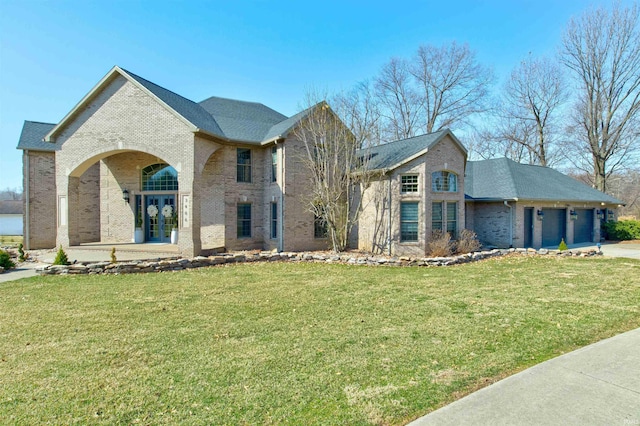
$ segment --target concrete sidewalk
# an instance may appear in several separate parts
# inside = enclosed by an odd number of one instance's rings
[[[410,423],[413,426],[442,425],[640,425],[640,328],[591,345],[542,363],[484,388]]]

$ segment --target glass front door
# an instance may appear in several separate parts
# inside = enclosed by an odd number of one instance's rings
[[[175,195],[146,195],[146,202],[145,214],[146,222],[146,241],[153,242],[170,242],[171,232],[174,226],[177,226],[177,214],[175,202]]]

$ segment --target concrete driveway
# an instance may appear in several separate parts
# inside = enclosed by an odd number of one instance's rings
[[[606,242],[601,244],[601,250],[604,256],[613,257],[625,258],[640,259],[640,243],[610,242]],[[569,246],[570,249],[593,249],[597,250],[597,246],[591,243],[587,244],[578,244]]]

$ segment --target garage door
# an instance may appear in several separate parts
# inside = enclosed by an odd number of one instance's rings
[[[566,209],[542,209],[544,216],[542,227],[542,247],[557,247],[562,239],[565,238],[566,222]]]
[[[574,223],[574,242],[578,243],[593,242],[593,232],[594,216],[593,209],[574,209],[578,216]]]

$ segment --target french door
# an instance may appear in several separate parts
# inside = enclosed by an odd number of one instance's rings
[[[177,214],[175,200],[175,195],[148,195],[144,198],[146,199],[144,212],[146,224],[146,241],[151,242],[170,242],[171,232],[172,228],[177,225]]]

